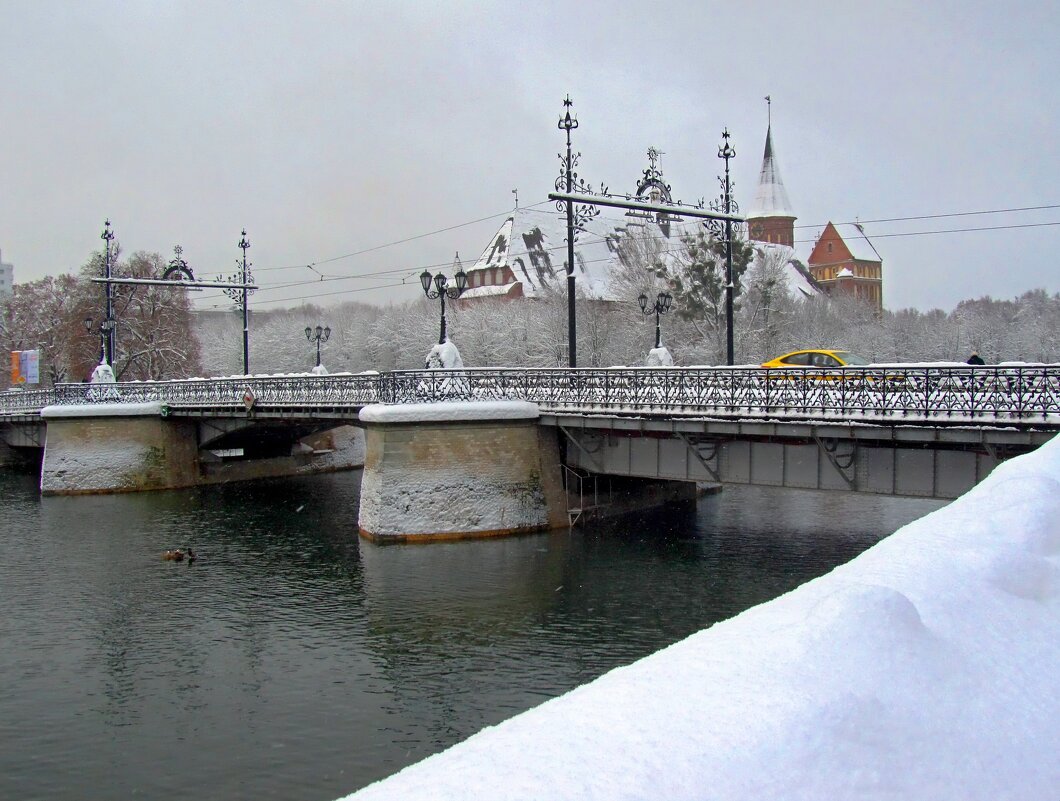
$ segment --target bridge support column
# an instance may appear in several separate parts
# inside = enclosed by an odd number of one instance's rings
[[[139,404],[101,404],[93,406],[51,406],[42,410],[41,416],[48,422],[41,475],[41,490],[44,495],[106,493],[185,487],[197,484],[199,472],[195,425],[193,421],[165,419],[163,405],[159,403]]]
[[[361,535],[376,542],[430,541],[507,535],[567,526],[566,498],[560,475],[558,443],[554,431],[539,425],[537,405],[523,402],[445,403],[364,407],[359,417],[366,426],[366,453],[358,522]]]

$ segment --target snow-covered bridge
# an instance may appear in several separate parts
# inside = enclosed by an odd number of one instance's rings
[[[866,368],[784,370],[747,367],[562,369],[502,369],[403,371],[377,373],[213,378],[155,382],[132,382],[109,385],[59,384],[54,390],[14,391],[0,394],[0,415],[31,415],[47,405],[162,402],[172,414],[189,415],[256,415],[353,419],[362,406],[375,403],[394,404],[460,400],[479,401],[516,400],[537,403],[544,412],[643,417],[654,419],[706,417],[734,420],[795,420],[938,427],[962,425],[1053,430],[1060,428],[1060,365],[1027,365],[988,367],[891,365]]]
[[[347,426],[368,430],[366,484],[382,486],[370,469],[398,454],[402,465],[385,480],[408,495],[432,458],[441,474],[455,466],[450,451],[463,453],[469,462],[494,457],[499,469],[521,458],[536,467],[518,480],[522,508],[548,506],[547,519],[511,524],[522,512],[505,509],[503,524],[492,525],[485,510],[496,497],[467,514],[481,521],[471,530],[493,533],[549,525],[568,512],[616,499],[603,488],[621,482],[625,494],[637,480],[758,484],[952,499],[973,487],[1004,459],[1036,448],[1060,429],[1060,365],[965,366],[886,365],[828,370],[732,368],[495,369],[223,378],[108,384],[61,384],[54,389],[0,394],[0,427],[8,446],[39,449],[48,437],[41,487],[46,491],[107,491],[100,453],[119,454],[118,435],[143,457],[131,460],[111,489],[141,489],[256,477],[272,470],[310,470],[311,455],[327,470],[364,461],[364,437]],[[565,477],[566,500],[527,480],[553,474]],[[145,483],[131,477],[155,469],[159,472]],[[469,479],[467,497],[479,496],[477,480]],[[57,462],[60,444],[74,455]],[[365,417],[363,408],[392,410]],[[327,432],[348,428],[339,440]],[[350,446],[347,455],[338,460],[335,451]],[[477,462],[473,473],[492,469]]]

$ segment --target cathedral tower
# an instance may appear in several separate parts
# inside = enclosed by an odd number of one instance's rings
[[[756,196],[747,214],[749,240],[778,244],[790,247],[794,247],[794,222],[796,218],[779,173],[772,143],[770,122],[768,126],[763,159]]]

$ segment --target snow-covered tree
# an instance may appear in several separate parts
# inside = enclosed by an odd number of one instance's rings
[[[40,350],[40,378],[43,387],[83,376],[77,371],[79,348],[86,349],[84,325],[72,310],[76,296],[77,280],[68,274],[15,285],[13,295],[5,301],[0,318],[0,333],[5,351],[24,350]],[[94,332],[89,338],[98,352],[98,333]],[[6,368],[3,372],[5,387],[9,377]]]
[[[117,380],[154,380],[201,375],[199,340],[191,334],[191,312],[187,292],[182,289],[149,285],[114,284],[112,290],[113,317],[116,323],[113,368]],[[96,326],[102,321],[105,295],[104,285],[89,281],[102,275],[102,254],[96,252],[82,268],[76,287],[73,314],[74,324],[90,318]],[[140,251],[123,260],[120,248],[112,249],[112,276],[129,278],[160,278],[166,266],[160,254]],[[98,350],[93,348],[88,359],[84,358],[75,366],[78,374],[87,374],[98,360]]]

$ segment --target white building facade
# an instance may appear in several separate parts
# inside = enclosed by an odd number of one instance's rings
[[[13,275],[14,267],[12,264],[3,262],[2,251],[0,251],[0,298],[4,298],[11,297],[13,293]]]

